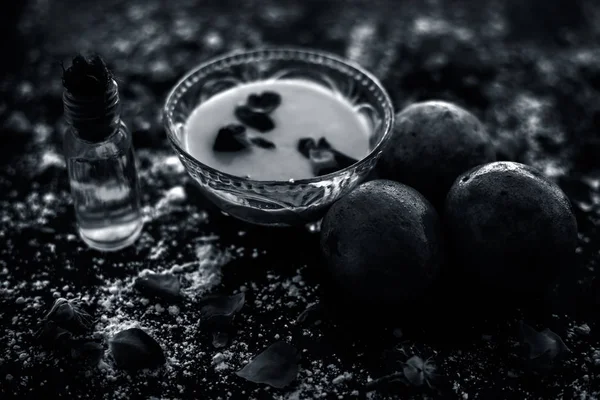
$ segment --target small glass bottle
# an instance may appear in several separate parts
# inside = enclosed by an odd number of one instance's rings
[[[140,206],[140,191],[131,133],[121,119],[118,86],[115,80],[111,78],[103,95],[88,96],[74,93],[66,89],[63,95],[65,116],[69,126],[65,134],[63,143],[79,234],[83,241],[92,248],[103,251],[116,251],[133,243],[139,236],[144,226]]]

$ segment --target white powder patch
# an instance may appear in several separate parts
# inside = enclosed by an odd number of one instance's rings
[[[51,136],[54,131],[52,127],[47,124],[41,123],[37,123],[33,126],[34,140],[35,144],[43,144],[49,141]]]
[[[156,214],[162,213],[172,205],[174,204],[183,202],[186,198],[186,194],[184,188],[181,186],[177,186],[170,189],[164,193],[163,197],[159,199],[154,208]]]
[[[168,175],[177,174],[181,174],[185,172],[183,165],[177,155],[167,155],[160,157],[153,157],[153,163],[150,169],[150,174],[163,174]]]
[[[522,93],[516,97],[511,107],[511,114],[518,119],[519,123],[514,134],[525,139],[527,144],[526,163],[538,168],[547,176],[553,180],[568,173],[569,169],[569,165],[565,162],[564,145],[567,139],[565,132],[560,129],[560,126],[554,118],[553,110],[554,106],[553,102],[547,98],[536,97],[526,93]],[[539,141],[540,137],[552,142],[557,147],[563,149],[555,155],[546,152]]]
[[[232,255],[227,251],[220,250],[215,246],[211,244],[201,244],[196,249],[196,254],[197,260],[179,265],[175,265],[170,268],[170,272],[175,273],[179,273],[187,284],[183,291],[189,298],[197,298],[202,296],[216,286],[221,282],[221,267],[226,264],[232,259]]]
[[[433,36],[440,35],[451,35],[461,41],[469,41],[473,39],[474,34],[472,30],[463,26],[455,26],[448,21],[443,19],[428,16],[426,17],[420,17],[414,20],[413,26],[413,30],[416,35],[429,35]]]
[[[349,59],[364,65],[370,65],[371,58],[372,54],[370,54],[373,50],[372,42],[376,34],[376,26],[374,21],[368,20],[354,26],[349,33],[350,38],[346,53],[346,57]]]
[[[66,164],[64,158],[61,154],[57,153],[55,149],[48,149],[42,153],[38,165],[37,172],[40,173],[52,166],[55,166],[61,168],[66,168]]]
[[[149,222],[168,214],[181,208],[187,197],[184,188],[181,186],[175,186],[163,192],[162,197],[156,202],[154,206],[145,206],[142,210],[144,221]]]

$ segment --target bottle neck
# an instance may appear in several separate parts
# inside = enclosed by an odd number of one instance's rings
[[[108,86],[106,91],[103,95],[97,96],[88,96],[72,93],[67,90],[64,91],[63,96],[64,111],[66,119],[79,138],[86,141],[93,142],[100,142],[104,141],[114,134],[119,128],[120,122],[120,104],[117,84],[113,79]]]

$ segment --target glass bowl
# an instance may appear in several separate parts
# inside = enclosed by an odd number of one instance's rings
[[[197,182],[202,193],[225,213],[250,223],[274,226],[306,225],[319,220],[330,205],[356,187],[373,169],[391,135],[394,115],[393,106],[388,95],[376,78],[359,66],[334,55],[318,51],[289,48],[267,48],[256,50],[236,52],[210,60],[196,67],[177,83],[167,97],[163,112],[165,128],[172,145],[190,176]],[[344,96],[371,124],[370,153],[352,165],[327,175],[292,181],[260,181],[232,175],[207,166],[187,152],[183,143],[187,120],[193,110],[212,96],[241,84],[272,79],[294,79],[309,80]]]

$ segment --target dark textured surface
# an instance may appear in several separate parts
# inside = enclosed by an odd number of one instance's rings
[[[4,75],[0,79],[0,322],[0,396],[4,398],[39,398],[55,394],[65,398],[290,398],[360,398],[366,381],[402,369],[401,361],[415,354],[434,359],[446,380],[441,392],[448,398],[593,398],[598,395],[600,364],[598,313],[600,305],[599,250],[600,53],[599,6],[592,0],[517,1],[242,1],[39,1],[12,1],[0,8]],[[521,309],[502,322],[486,322],[485,309],[476,317],[465,317],[438,298],[443,318],[430,318],[429,336],[419,334],[421,326],[401,326],[406,337],[386,331],[379,338],[353,343],[349,331],[369,330],[361,324],[335,330],[326,323],[303,327],[293,323],[301,312],[318,298],[319,266],[317,262],[318,240],[313,233],[252,228],[220,215],[200,199],[168,147],[160,120],[160,109],[168,89],[192,66],[224,51],[265,45],[307,45],[357,60],[382,80],[398,111],[413,102],[436,98],[456,102],[483,121],[497,144],[500,156],[535,165],[564,188],[575,206],[580,232],[576,259],[544,302]],[[142,238],[132,248],[107,256],[86,248],[76,236],[65,167],[60,155],[62,120],[60,65],[79,51],[98,51],[119,79],[124,117],[132,129],[140,160],[147,219]],[[99,368],[86,370],[78,363],[54,358],[31,340],[37,323],[52,304],[53,296],[80,297],[96,320],[95,334],[105,347],[107,338],[133,321],[149,331],[166,350],[166,368],[131,375],[115,369],[108,352]],[[274,390],[242,380],[233,373],[264,348],[279,339],[292,342],[303,354],[298,381],[288,389]],[[572,353],[547,376],[529,375],[517,361],[516,320],[522,316],[539,330],[547,326],[564,338]],[[216,349],[198,327],[199,310],[195,302],[205,290],[227,293],[246,289],[246,304],[239,315],[236,334],[227,349]],[[161,272],[176,265],[187,299],[178,304],[142,298],[132,287],[134,278],[145,268]],[[423,397],[426,390],[405,388],[402,384],[370,393],[371,398]],[[469,312],[480,307],[474,298]]]

